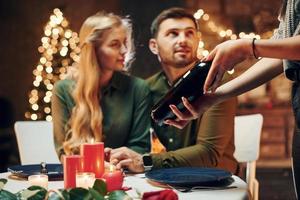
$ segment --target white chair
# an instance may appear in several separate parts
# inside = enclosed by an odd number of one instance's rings
[[[259,183],[256,178],[256,161],[259,157],[260,143],[260,139],[263,122],[263,116],[260,114],[251,114],[253,115],[236,116],[235,119],[235,149],[234,156],[238,162],[243,163],[247,163],[246,172],[246,181],[248,185],[249,190],[253,199],[258,200],[259,188]]]
[[[41,162],[52,163],[60,163],[54,147],[53,128],[52,122],[42,121],[17,121],[14,126],[19,150],[21,162],[22,165],[27,164],[40,164]]]

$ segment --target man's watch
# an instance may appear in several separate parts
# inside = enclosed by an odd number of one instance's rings
[[[144,154],[142,157],[144,169],[145,173],[146,171],[150,171],[152,169],[153,165],[152,158],[150,154]]]

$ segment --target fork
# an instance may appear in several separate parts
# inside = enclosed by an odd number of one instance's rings
[[[187,192],[191,192],[195,190],[224,190],[237,188],[237,186],[202,186],[186,187],[169,186],[171,185],[168,186],[171,187],[171,188],[176,190],[180,192],[186,193]]]

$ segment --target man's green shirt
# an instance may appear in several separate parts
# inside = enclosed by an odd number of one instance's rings
[[[167,150],[166,153],[152,154],[154,168],[169,167],[191,166],[196,167],[215,167],[225,169],[235,173],[237,169],[237,161],[233,158],[234,146],[234,118],[236,110],[236,98],[234,98],[214,106],[213,106],[199,118],[190,122],[184,129],[179,129],[169,126],[160,127],[155,124],[153,124],[154,129],[158,137]],[[166,94],[171,87],[164,73],[163,72],[159,72],[148,79],[147,82],[150,87],[152,99],[154,104]]]

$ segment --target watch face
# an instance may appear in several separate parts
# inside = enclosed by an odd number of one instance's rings
[[[150,155],[145,155],[144,154],[143,159],[144,166],[152,166],[152,159]]]

